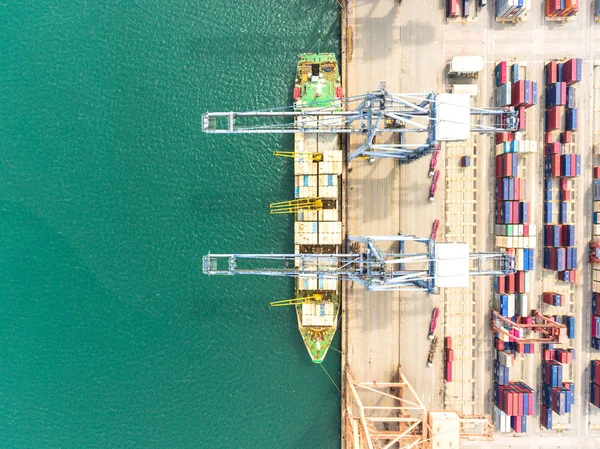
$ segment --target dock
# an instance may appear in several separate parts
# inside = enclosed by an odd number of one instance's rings
[[[476,106],[489,106],[494,93],[494,66],[500,60],[518,61],[527,67],[528,78],[544,86],[544,64],[551,59],[578,57],[584,60],[582,83],[578,83],[580,111],[591,111],[595,61],[600,58],[600,32],[593,23],[593,12],[587,3],[571,21],[560,25],[546,22],[541,7],[532,9],[526,21],[515,25],[496,23],[493,2],[474,13],[476,20],[447,22],[442,2],[432,0],[412,1],[381,0],[372,2],[346,0],[342,9],[342,76],[346,97],[376,89],[380,81],[385,81],[389,92],[446,92],[447,88],[444,69],[449,60],[456,55],[478,55],[484,58],[485,66],[477,82],[480,93],[475,101]],[[353,381],[375,385],[398,382],[398,366],[427,410],[452,410],[464,415],[491,414],[492,357],[489,317],[492,280],[478,278],[470,287],[434,295],[418,292],[369,292],[351,283],[343,284],[342,345],[342,382],[344,386],[342,408],[342,448],[369,447],[363,440],[358,447],[353,436],[356,429],[348,410],[350,391],[348,371]],[[353,161],[344,168],[345,199],[344,230],[351,235],[428,235],[435,218],[440,220],[439,236],[445,240],[469,243],[472,250],[493,251],[494,146],[489,136],[473,134],[467,142],[444,144],[438,166],[443,166],[438,192],[434,203],[426,201],[431,180],[427,176],[429,157],[401,166],[395,160]],[[591,281],[585,249],[591,235],[592,207],[585,190],[591,185],[591,157],[585,156],[582,176],[574,181],[579,197],[573,212],[579,231],[575,243],[582,253],[580,257],[581,282],[574,288],[571,308],[579,325],[575,346],[578,357],[574,363],[572,376],[576,384],[576,404],[567,424],[559,426],[559,432],[543,430],[539,424],[539,411],[531,418],[528,431],[516,441],[511,434],[494,433],[494,441],[470,442],[469,447],[516,447],[531,448],[556,447],[555,438],[560,435],[560,447],[596,447],[599,411],[588,404],[589,360],[599,357],[590,353],[588,318],[590,305]],[[532,222],[538,225],[538,245],[531,298],[539,308],[543,282],[549,275],[543,274],[541,241],[543,172],[541,162],[534,157],[527,159],[527,191],[531,192]],[[432,369],[425,366],[429,345],[427,331],[432,308],[441,308],[438,336],[452,335],[457,345],[458,370],[452,383],[444,382],[441,348]],[[527,139],[536,140],[542,149],[544,104],[529,111]],[[578,143],[584,155],[591,154],[592,136],[599,126],[586,117],[578,132]],[[541,383],[540,354],[535,354],[535,360],[525,366],[521,375],[524,381],[536,387]],[[362,394],[361,399],[385,406],[393,404],[373,391]],[[457,169],[459,157],[470,154],[473,161],[467,176]],[[352,137],[347,142],[348,153],[358,146],[358,140]]]

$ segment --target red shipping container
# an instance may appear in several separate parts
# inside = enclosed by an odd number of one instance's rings
[[[446,372],[445,379],[447,382],[451,382],[452,380],[452,362],[446,362]]]
[[[568,190],[568,186],[569,180],[566,178],[561,178],[559,181],[559,186],[560,190]]]
[[[577,68],[576,59],[572,58],[566,62],[563,67],[564,81],[569,85],[577,82]]]
[[[567,14],[564,15],[570,15],[574,14],[578,12],[578,0],[566,0],[566,5],[565,10]]]
[[[527,397],[528,403],[528,416],[533,416],[534,414],[535,409],[534,400],[534,396],[532,392],[528,393],[528,399]],[[531,345],[532,349],[531,353],[533,353],[533,349],[534,345],[533,344]]]
[[[513,106],[518,106],[522,105],[525,101],[525,80],[519,80],[513,84],[512,89],[512,98],[511,96]]]
[[[517,416],[521,416],[523,415],[524,403],[524,393],[520,392],[518,394],[518,401],[519,401],[518,405],[518,409]]]
[[[519,216],[519,202],[515,201],[513,201],[511,206],[512,210],[512,221],[509,223],[515,224],[519,222],[520,221]]]
[[[523,236],[527,237],[528,235],[529,237],[529,224],[524,224],[523,227]]]
[[[552,158],[551,167],[551,173],[553,177],[559,177],[561,174],[561,164],[560,155],[558,154],[554,154],[550,157]]]
[[[547,132],[546,134],[545,132],[545,137],[544,142],[545,144],[552,143],[554,141],[553,134],[551,132]]]
[[[509,275],[507,275],[506,292],[510,294],[515,292],[515,274],[513,273]]]
[[[561,133],[560,137],[561,141],[564,144],[573,142],[572,141],[572,131],[565,131]]]
[[[452,349],[446,349],[446,360],[452,362],[454,361],[454,353]]]
[[[498,276],[497,279],[497,292],[500,293],[506,293],[506,276]]]
[[[516,178],[514,184],[514,197],[517,201],[521,199],[521,188],[520,190],[521,184],[521,178]]]
[[[535,353],[535,346],[534,344],[530,344],[530,352],[528,353],[533,354]],[[530,322],[529,324],[531,324]]]
[[[517,293],[523,293],[524,291],[524,287],[525,275],[524,271],[517,271],[515,274],[516,278],[515,282],[516,286],[515,287]]]
[[[557,82],[557,61],[550,61],[546,66],[546,84],[548,85],[553,84]],[[560,0],[547,0],[546,3],[547,8],[552,6],[552,3],[557,4],[560,8]],[[548,13],[545,15],[549,15]]]
[[[495,338],[495,348],[498,350],[504,350],[504,342],[498,338]]]
[[[571,196],[571,190],[563,190],[562,197],[563,201],[569,201],[572,199]]]
[[[508,153],[504,155],[504,162],[503,166],[504,170],[504,175],[510,177],[514,176],[513,175],[512,170],[513,158],[517,156],[513,153]]]
[[[566,103],[566,91],[567,85],[565,82],[561,82],[560,84],[559,82],[560,88],[560,95],[561,105],[565,105]]]
[[[547,128],[549,131],[555,130],[560,128],[561,120],[561,112],[558,105],[548,110],[548,118],[549,122]]]
[[[600,166],[595,166],[597,167],[593,167],[593,177],[596,179],[600,178]]]
[[[445,347],[449,349],[453,348],[452,347],[452,337],[448,336],[446,337],[445,338]]]
[[[459,0],[449,0],[448,5],[449,9],[447,12],[447,16],[450,18],[455,18],[459,16]]]
[[[560,10],[561,5],[561,1],[559,0],[546,0],[546,16],[551,17],[556,16],[557,14]]]
[[[517,343],[517,353],[519,353],[521,354],[525,352],[525,344],[523,343]]]
[[[580,272],[576,270],[570,270],[570,282],[573,283],[578,283],[580,278]]]
[[[496,133],[495,137],[495,141],[496,145],[505,142],[512,141],[513,139],[513,134],[510,132],[499,132],[501,133]]]
[[[549,155],[557,154],[561,154],[562,150],[562,146],[560,142],[553,142],[549,144],[546,144],[546,153]]]
[[[574,177],[575,175],[576,177],[576,159],[577,155],[575,154],[571,154],[570,157],[570,176]]]
[[[499,74],[498,81],[499,81],[497,84],[501,85],[506,83],[508,81],[507,78],[507,61],[502,61],[497,65]]]

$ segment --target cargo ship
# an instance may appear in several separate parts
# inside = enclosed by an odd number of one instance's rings
[[[309,134],[297,133],[295,137],[294,159],[295,187],[295,198],[322,198],[329,206],[321,210],[310,210],[298,211],[295,215],[294,241],[296,253],[339,253],[342,247],[341,194],[342,152],[338,134]],[[299,330],[312,361],[319,364],[324,360],[337,329],[340,306],[340,280],[327,278],[315,279],[297,278],[295,284],[296,298],[307,298],[304,302],[295,305]],[[298,110],[330,109],[341,109],[342,87],[337,61],[333,52],[319,54],[302,54],[298,63],[293,95],[294,99],[294,108]]]

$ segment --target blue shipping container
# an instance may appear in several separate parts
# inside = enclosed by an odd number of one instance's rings
[[[519,65],[515,63],[515,64],[512,65],[511,72],[511,79],[512,83],[516,83],[519,79]]]
[[[567,89],[567,103],[566,101],[567,108],[574,108],[575,102],[574,87],[572,86],[568,86]]]
[[[550,202],[544,202],[544,223],[552,223],[553,221],[552,207],[552,203]]]
[[[568,217],[567,210],[568,203],[566,202],[560,202],[559,205],[559,223],[562,224],[567,223],[568,219],[566,218]]]
[[[564,80],[564,73],[563,68],[564,64],[559,62],[558,64],[557,62],[557,81],[559,82],[563,82]],[[565,9],[565,6],[566,0],[561,0],[561,9]]]
[[[577,117],[578,116],[577,112],[577,108],[572,108],[570,109],[566,109],[565,120],[565,129],[568,131],[576,131],[577,129],[578,122]]]

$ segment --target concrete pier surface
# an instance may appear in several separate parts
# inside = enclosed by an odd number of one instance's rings
[[[583,81],[577,85],[577,105],[581,113],[577,141],[583,161],[582,176],[573,181],[577,199],[575,213],[581,282],[575,289],[572,308],[578,327],[575,347],[578,355],[573,371],[577,399],[570,420],[561,433],[541,430],[539,426],[539,400],[527,434],[517,440],[511,435],[495,434],[495,442],[471,442],[468,447],[514,447],[532,448],[557,447],[555,438],[560,437],[560,447],[595,447],[596,430],[587,423],[600,420],[589,406],[589,337],[589,320],[591,281],[585,250],[591,231],[591,154],[592,134],[599,125],[592,122],[592,105],[594,61],[600,58],[600,26],[593,21],[591,5],[585,3],[574,20],[562,24],[544,21],[543,2],[536,2],[526,21],[515,25],[496,23],[494,16],[494,2],[476,11],[469,20],[445,20],[445,0],[347,0],[342,17],[342,70],[344,87],[347,97],[376,89],[382,80],[390,93],[447,92],[444,68],[454,55],[478,55],[485,59],[484,69],[477,83],[480,92],[475,104],[484,107],[491,106],[494,92],[493,69],[498,60],[507,60],[526,64],[527,79],[539,82],[538,105],[527,111],[527,140],[537,140],[540,151],[527,157],[521,168],[527,172],[527,195],[531,205],[531,222],[537,224],[538,234],[531,309],[540,307],[540,294],[549,282],[542,270],[543,94],[543,66],[550,59],[580,57],[584,59]],[[428,295],[424,293],[367,292],[357,285],[345,284],[342,326],[343,361],[359,381],[388,382],[394,378],[399,365],[427,408],[431,410],[450,409],[463,413],[491,413],[492,349],[489,315],[492,294],[491,279],[477,279],[467,291]],[[429,236],[434,219],[441,220],[437,241],[466,241],[476,252],[493,251],[494,149],[488,136],[472,134],[472,139],[462,144],[445,144],[438,162],[441,174],[435,201],[426,201],[431,180],[427,175],[430,156],[402,166],[395,160],[351,161],[345,174],[346,197],[345,232],[356,235],[393,235],[399,232],[408,235]],[[437,336],[462,332],[463,358],[460,372],[454,375],[462,382],[444,385],[441,350],[433,368],[425,367],[429,343],[427,331],[432,309],[437,306],[442,309],[438,323]],[[537,352],[520,372],[522,379],[537,390],[541,382],[541,357]],[[473,179],[458,185],[456,168],[461,153],[474,155]],[[456,197],[474,205],[466,214],[458,213]],[[348,150],[354,150],[360,140],[352,137],[348,143]]]

